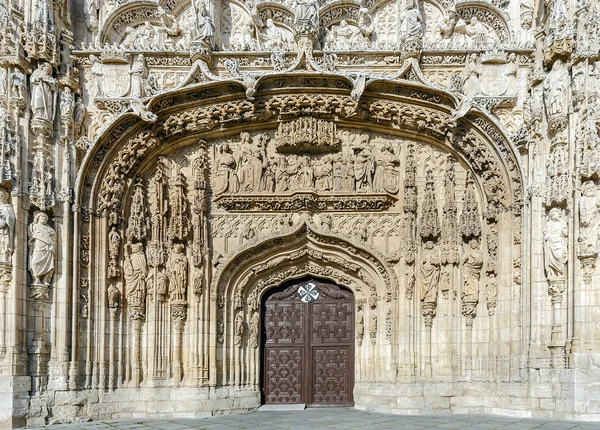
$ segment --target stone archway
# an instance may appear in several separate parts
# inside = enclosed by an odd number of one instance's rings
[[[305,404],[309,406],[353,406],[355,327],[355,306],[352,292],[328,281],[324,282],[311,277],[288,282],[264,295],[262,303],[262,365],[261,390],[263,403],[267,405],[294,404]]]
[[[146,106],[158,117],[151,125],[127,112],[108,128],[84,159],[78,182],[76,200],[83,214],[76,221],[74,253],[80,252],[83,243],[100,259],[78,267],[73,278],[88,285],[97,318],[82,339],[101,339],[86,350],[88,365],[104,375],[99,385],[113,389],[145,383],[223,390],[230,399],[240,394],[260,404],[260,306],[264,294],[286,281],[311,277],[339,283],[353,291],[356,305],[355,319],[363,324],[356,332],[356,404],[365,404],[364,389],[372,383],[427,377],[449,371],[462,357],[473,353],[469,339],[489,339],[493,333],[495,310],[514,274],[520,273],[519,244],[522,191],[520,172],[512,146],[483,113],[458,104],[453,96],[427,86],[415,65],[407,64],[397,80],[372,80],[358,101],[351,96],[347,77],[335,74],[264,77],[253,100],[248,100],[236,84],[201,84],[159,95]],[[476,318],[479,323],[465,338],[459,354],[436,360],[436,342],[444,352],[453,348],[463,327]],[[187,265],[187,287],[173,294],[165,286],[174,275],[176,262]],[[461,276],[461,254],[468,253],[480,264],[467,284]],[[439,273],[439,284],[429,288],[420,267],[424,254]],[[144,289],[136,295],[128,261],[136,260]],[[276,168],[287,165],[287,181],[275,177]],[[434,258],[450,249],[455,259]],[[453,339],[443,333],[447,323],[453,326]],[[93,364],[95,355],[105,370]],[[298,90],[307,81],[311,86]]]

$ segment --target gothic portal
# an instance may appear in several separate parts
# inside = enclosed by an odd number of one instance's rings
[[[600,222],[599,1],[590,0],[343,0],[83,0],[0,0],[0,427],[131,417],[192,417],[252,410],[266,404],[345,405],[399,413],[470,412],[598,420],[600,278],[597,265]]]

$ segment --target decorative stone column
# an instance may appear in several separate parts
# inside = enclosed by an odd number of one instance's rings
[[[12,279],[12,265],[9,263],[0,263],[0,361],[2,361],[6,355],[7,347],[6,349],[7,341],[7,329],[6,324],[7,318],[7,302],[6,304],[8,290]]]
[[[183,375],[183,360],[182,356],[183,336],[184,329],[187,316],[187,309],[188,303],[184,300],[178,300],[170,302],[171,316],[174,323],[174,337],[172,345],[172,373],[174,382],[177,384],[181,383]]]
[[[425,343],[426,347],[425,356],[425,376],[427,380],[431,380],[432,376],[432,332],[433,320],[436,314],[437,303],[431,302],[423,303],[422,308],[422,312],[424,319],[424,323],[426,331],[425,336]]]
[[[550,295],[552,306],[552,318],[551,341],[549,346],[551,353],[552,367],[556,369],[560,369],[565,367],[565,342],[562,324],[561,323],[561,311],[563,299],[566,288],[566,283],[564,279],[557,279],[555,280],[549,280],[548,294]]]
[[[50,289],[48,285],[42,283],[34,284],[30,286],[30,298],[32,299],[33,321],[34,325],[33,330],[33,335],[27,351],[29,358],[29,373],[32,378],[32,385],[31,390],[34,392],[40,392],[45,390],[47,385],[47,363],[49,356],[45,338],[47,313],[50,306],[49,295]]]

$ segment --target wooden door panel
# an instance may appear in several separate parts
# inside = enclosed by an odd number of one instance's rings
[[[304,348],[300,347],[294,348],[268,348],[265,357],[266,361],[265,384],[265,402],[268,404],[292,404],[305,403],[304,397],[304,382],[305,376],[304,371]]]
[[[323,303],[316,302],[312,304],[311,315],[311,341],[312,345],[325,344],[351,344],[355,338],[353,332],[354,326],[353,304],[349,303],[328,301]]]
[[[351,380],[353,376],[351,373],[352,367],[352,356],[350,347],[314,347],[312,352],[313,360],[313,365],[312,398],[310,403],[314,405],[352,405]]]
[[[298,345],[305,345],[307,341],[307,331],[306,327],[307,309],[307,304],[300,302],[293,302],[287,301],[275,301],[266,303],[265,322],[266,322],[265,341],[267,346]]]

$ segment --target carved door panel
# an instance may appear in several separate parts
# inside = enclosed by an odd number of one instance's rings
[[[266,404],[285,404],[304,403],[311,406],[353,405],[354,361],[354,301],[351,293],[336,286],[315,281],[306,281],[283,287],[269,294],[264,301],[263,310],[263,350],[264,354],[263,387],[264,400]]]

